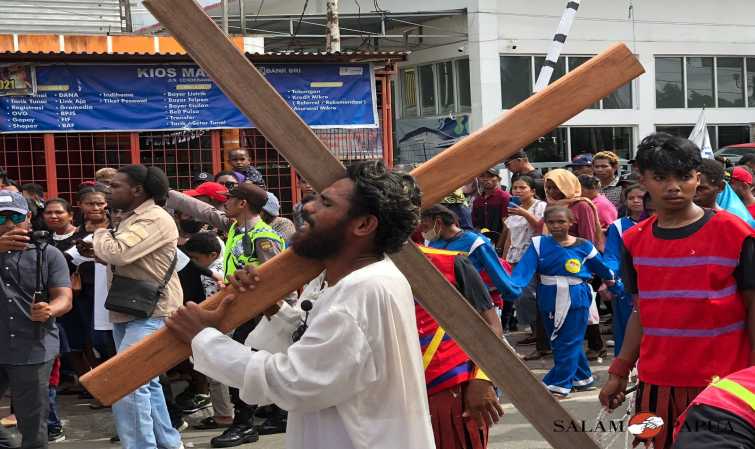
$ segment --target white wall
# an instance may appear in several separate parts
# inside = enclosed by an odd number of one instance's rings
[[[654,56],[662,55],[755,56],[755,0],[583,0],[563,53],[569,55],[594,55],[618,40],[624,42],[637,54],[647,73],[634,82],[634,110],[586,110],[565,125],[587,126],[606,125],[635,127],[635,144],[642,137],[654,131],[656,125],[694,124],[699,116],[700,109],[655,109],[655,78]],[[469,38],[464,50],[470,58],[473,110],[472,124],[476,128],[500,114],[500,88],[499,61],[494,55],[510,54],[527,55],[546,53],[566,3],[562,0],[468,0],[467,30]],[[755,108],[706,108],[708,124],[738,124],[755,123]],[[414,52],[404,66],[457,57],[460,44]],[[412,10],[431,11],[448,8],[447,2],[439,9],[437,0],[422,0],[412,3]],[[628,17],[630,3],[634,11],[634,21]],[[512,50],[512,41],[516,41],[517,48]]]
[[[625,0],[586,0],[581,3],[576,20],[567,40],[564,54],[596,54],[615,41],[623,41],[637,54],[647,73],[635,81],[635,110],[591,110],[583,112],[566,124],[573,125],[634,125],[638,127],[638,135],[643,136],[653,132],[656,124],[694,124],[699,116],[699,109],[655,109],[654,55],[755,55],[755,23],[748,19],[755,16],[755,2],[744,0],[707,1],[703,0],[636,0],[632,2]],[[498,1],[499,30],[499,53],[504,54],[541,54],[546,52],[565,2],[550,0]],[[749,108],[712,108],[705,110],[709,124],[755,123],[755,107]],[[628,17],[630,2],[634,7],[635,26]],[[511,50],[511,40],[517,40],[517,50]],[[732,26],[737,23],[747,26]],[[552,17],[533,17],[540,15]]]

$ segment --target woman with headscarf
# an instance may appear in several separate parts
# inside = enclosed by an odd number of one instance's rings
[[[567,206],[571,210],[576,222],[570,230],[570,235],[591,241],[599,251],[603,252],[605,239],[600,224],[598,213],[595,204],[588,198],[583,196],[579,179],[570,171],[563,169],[555,169],[548,172],[544,177],[547,204],[555,204]]]
[[[547,202],[551,205],[555,204],[567,206],[571,211],[576,222],[570,229],[569,234],[590,241],[601,253],[604,249],[605,237],[601,228],[598,212],[596,207],[590,199],[583,196],[579,179],[570,171],[563,169],[555,169],[548,172],[544,177],[544,184]],[[605,355],[606,351],[600,332],[597,305],[594,301],[590,311],[590,324],[586,334],[589,350],[587,354],[588,360],[594,360]]]

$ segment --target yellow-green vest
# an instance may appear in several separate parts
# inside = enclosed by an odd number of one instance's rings
[[[256,266],[262,265],[255,252],[255,241],[260,238],[265,238],[277,242],[282,250],[286,247],[285,242],[281,236],[277,233],[267,224],[263,220],[259,219],[255,225],[249,230],[245,232],[237,232],[237,223],[234,223],[229,230],[227,239],[225,245],[225,250],[223,267],[226,279],[230,276],[234,274],[236,270],[248,264],[252,264]],[[250,244],[246,247],[242,244],[245,234],[248,235]],[[234,254],[234,248],[245,248],[241,254]]]

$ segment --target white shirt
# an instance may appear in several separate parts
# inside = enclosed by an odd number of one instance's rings
[[[106,299],[109,292],[107,266],[99,263],[95,263],[94,274],[94,296],[93,319],[93,326],[95,330],[101,330],[105,331],[112,330],[113,326],[109,319],[109,313],[105,306]],[[77,266],[86,262],[94,262],[96,259],[84,257],[80,253],[75,245],[65,252],[71,256],[72,263]],[[94,236],[90,233],[81,241],[88,242],[92,242]]]
[[[244,344],[254,350],[263,350],[273,353],[285,352],[292,343],[293,334],[303,322],[306,316],[305,312],[301,308],[302,301],[309,300],[313,305],[327,289],[327,283],[325,279],[325,271],[304,287],[301,296],[295,304],[291,305],[286,301],[279,301],[279,311],[270,317],[263,317],[247,337]],[[266,405],[263,398],[256,398],[254,403],[260,405]]]
[[[510,214],[505,220],[505,224],[509,230],[510,240],[510,246],[506,258],[507,262],[512,263],[517,263],[521,258],[529,246],[535,231],[533,230],[528,221],[524,217]],[[542,220],[547,204],[543,201],[535,200],[532,206],[527,210],[537,218]]]
[[[227,385],[239,388],[241,399],[250,403],[264,397],[289,412],[286,442],[289,449],[434,449],[434,439],[430,420],[422,361],[417,333],[412,292],[408,282],[388,258],[353,272],[320,292],[309,317],[309,327],[300,341],[290,346],[285,353],[272,354],[263,350],[253,352],[212,328],[204,329],[192,341],[195,369]]]

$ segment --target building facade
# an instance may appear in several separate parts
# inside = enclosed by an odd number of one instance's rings
[[[597,103],[527,148],[531,160],[544,164],[567,161],[577,154],[613,149],[624,159],[630,159],[639,139],[655,131],[666,131],[687,137],[704,107],[713,148],[750,141],[755,114],[755,25],[745,19],[755,13],[755,3],[746,1],[709,2],[700,0],[663,2],[619,0],[589,1],[582,2],[552,80],[566,73],[615,42],[623,42],[635,53],[646,70],[645,74]],[[566,2],[552,0],[470,0],[466,5],[466,16],[451,18],[454,27],[467,33],[467,40],[414,51],[405,63],[400,65],[397,77],[397,131],[402,130],[402,123],[411,122],[409,130],[424,120],[430,128],[433,121],[447,120],[457,114],[469,114],[469,129],[473,130],[492,120],[529,96],[557,27]],[[401,144],[402,136],[397,136],[400,160],[407,156]],[[422,2],[429,7],[433,2]]]

